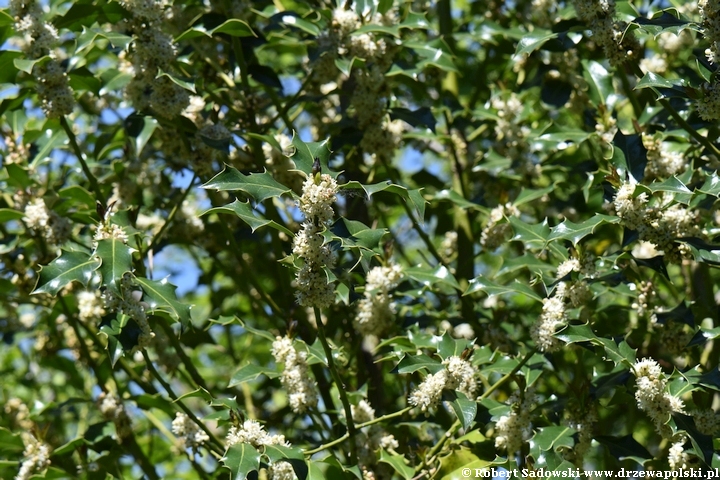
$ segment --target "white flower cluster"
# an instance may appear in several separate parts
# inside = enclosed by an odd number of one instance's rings
[[[288,393],[290,405],[294,413],[302,413],[311,408],[316,407],[318,400],[318,395],[316,383],[311,380],[308,369],[306,351],[298,351],[294,348],[292,339],[287,337],[277,337],[272,346],[272,353],[277,363],[284,363],[284,369],[281,378],[281,383]]]
[[[585,280],[581,279],[575,281],[559,282],[556,287],[552,297],[544,298],[541,316],[531,329],[531,335],[540,351],[545,352],[556,351],[562,343],[554,337],[554,333],[567,322],[567,314],[566,310],[568,306],[575,308],[582,306],[591,298],[592,294]],[[576,270],[583,271],[578,260],[576,264],[571,260],[560,265],[558,269],[558,277],[562,273]],[[585,270],[590,276],[590,270]]]
[[[24,209],[24,215],[23,220],[27,226],[36,233],[41,234],[48,243],[52,245],[61,245],[70,237],[72,224],[67,219],[48,209],[42,198],[37,198],[26,205]]]
[[[132,428],[131,421],[121,401],[118,397],[102,392],[99,396],[97,402],[99,409],[104,418],[113,422],[116,430],[118,443],[122,443],[122,440],[132,434]]]
[[[577,431],[577,441],[569,452],[563,457],[577,466],[582,466],[584,457],[590,448],[593,436],[593,424],[597,422],[597,415],[594,408],[581,413],[578,412],[565,422],[567,426]]]
[[[289,462],[285,461],[278,461],[270,466],[268,470],[268,474],[269,480],[297,480],[297,477],[294,471],[292,466]]]
[[[51,24],[42,20],[42,10],[35,1],[13,0],[9,4],[9,11],[15,20],[15,30],[24,37],[21,42],[22,51],[31,59],[37,59],[47,55],[51,57],[49,60],[37,65],[33,69],[33,74],[37,80],[37,92],[41,99],[43,109],[48,118],[57,118],[71,113],[74,106],[74,100],[73,93],[68,84],[67,75],[57,60],[52,50],[58,41],[58,32]]]
[[[691,412],[697,428],[699,432],[705,435],[714,436],[718,433],[720,433],[720,413],[716,413],[711,409],[706,409],[702,410],[698,410]]]
[[[147,318],[146,309],[148,307],[147,303],[141,301],[142,295],[142,291],[134,289],[133,275],[127,271],[123,276],[120,285],[120,297],[109,289],[104,292],[105,308],[109,311],[117,311],[131,317],[137,324],[141,332],[138,339],[138,348],[143,349],[148,347],[155,335],[150,328]]]
[[[16,397],[6,400],[3,410],[7,418],[10,419],[11,423],[23,430],[31,430],[35,424],[30,418],[30,411],[27,405],[20,399]]]
[[[710,121],[720,119],[720,83],[716,81],[712,83],[704,83],[701,87],[702,94],[701,98],[697,100],[696,107],[698,114],[703,120]]]
[[[531,411],[537,401],[537,397],[532,389],[528,389],[521,399],[517,392],[510,397],[509,401],[512,405],[512,409],[510,413],[501,417],[496,421],[495,428],[495,444],[496,448],[503,449],[510,455],[514,455],[522,448],[523,442],[529,440],[532,435]]]
[[[637,360],[632,370],[636,378],[636,389],[635,396],[639,408],[647,413],[655,425],[658,432],[665,437],[669,436],[666,424],[672,412],[684,413],[684,404],[680,398],[672,395],[666,391],[667,381],[658,363],[652,359]]]
[[[575,0],[574,4],[578,17],[586,23],[592,31],[594,42],[600,46],[612,66],[617,66],[636,56],[639,49],[639,44],[633,35],[625,32],[626,22],[614,21],[615,11],[615,0]]]
[[[132,18],[128,23],[128,28],[134,35],[133,49],[129,59],[132,65],[133,80],[126,86],[125,94],[139,111],[152,107],[154,112],[167,118],[171,118],[180,114],[189,105],[190,97],[187,91],[165,76],[157,78],[159,71],[169,71],[177,52],[171,36],[162,31],[162,19],[165,7],[163,1],[145,0],[125,0],[120,3],[132,14]]]
[[[393,435],[387,434],[380,425],[371,425],[358,433],[355,439],[358,450],[359,461],[361,468],[368,468],[377,462],[377,457],[376,452],[381,448],[392,451],[393,450],[399,448],[399,444]],[[370,421],[375,419],[375,411],[366,400],[362,399],[357,405],[351,405],[353,421],[356,425]]]
[[[685,245],[679,245],[675,243],[676,238],[699,236],[700,230],[696,223],[696,216],[693,212],[678,204],[667,207],[661,206],[650,206],[648,195],[644,192],[636,196],[634,194],[637,185],[630,183],[624,183],[618,190],[613,203],[617,214],[627,228],[638,231],[639,240],[649,242],[663,252],[667,261],[671,263],[678,263],[691,252]]]
[[[471,363],[456,356],[451,356],[443,361],[444,369],[434,374],[429,374],[421,384],[410,394],[409,401],[412,405],[419,407],[424,412],[433,407],[437,406],[441,398],[443,389],[457,390],[463,393],[470,399],[474,399],[477,388],[476,373],[476,369]]]
[[[257,421],[253,420],[246,420],[241,427],[235,426],[231,427],[226,438],[226,448],[239,443],[248,444],[257,447],[267,445],[272,445],[291,446],[285,439],[284,435],[269,435]]]
[[[19,164],[28,161],[30,153],[29,152],[29,146],[22,141],[22,139],[15,138],[14,136],[5,134],[7,135],[3,135],[3,139],[6,149],[3,160],[5,164]]]
[[[488,251],[494,250],[507,241],[512,231],[512,226],[508,223],[500,223],[505,217],[514,216],[520,216],[520,211],[510,203],[505,204],[497,206],[491,210],[488,223],[481,233],[481,245]]]
[[[301,228],[294,240],[293,253],[304,260],[304,264],[297,274],[297,289],[296,296],[299,304],[306,307],[326,308],[335,302],[334,285],[328,282],[324,268],[334,268],[336,258],[329,245],[324,245],[324,239],[321,233],[323,228],[331,222],[334,215],[331,204],[335,201],[338,188],[337,182],[329,174],[323,174],[318,177],[310,175],[303,185],[303,192],[298,205],[305,218]]]
[[[685,436],[681,436],[680,440],[673,443],[668,452],[668,462],[671,470],[688,469],[688,464],[691,456],[685,451],[684,446],[686,440]]]
[[[41,472],[50,466],[50,449],[48,445],[40,441],[31,434],[23,434],[23,440],[26,446],[23,455],[24,459],[15,480],[27,480],[36,472]]]
[[[497,113],[498,118],[495,125],[496,140],[501,143],[499,152],[519,165],[520,170],[533,176],[537,173],[538,165],[534,165],[528,139],[532,129],[522,120],[523,103],[516,93],[494,96],[489,104]]]
[[[703,35],[710,42],[710,47],[704,51],[710,63],[720,63],[720,4],[714,0],[698,0],[698,6],[702,19]]]
[[[80,321],[87,323],[93,322],[98,320],[105,315],[105,311],[101,296],[97,291],[84,291],[84,290],[77,293],[78,310],[78,317]]]
[[[657,291],[655,285],[650,281],[641,281],[637,289],[638,293],[636,301],[630,306],[636,311],[639,318],[646,318],[654,325],[657,321],[655,302],[657,295]]]
[[[171,427],[172,431],[178,438],[179,444],[181,449],[191,448],[194,452],[207,441],[210,439],[206,432],[200,429],[197,424],[190,420],[190,419],[185,413],[177,412]]]
[[[380,337],[386,333],[393,325],[392,321],[395,313],[395,303],[391,301],[390,290],[396,287],[402,277],[402,270],[397,264],[392,266],[374,267],[367,273],[364,296],[358,303],[357,313],[355,319],[355,328],[364,335],[374,335]]]
[[[643,132],[642,137],[643,144],[647,149],[647,162],[644,174],[649,179],[665,179],[682,172],[685,168],[687,163],[684,158],[682,153],[669,150],[662,141],[662,136],[658,134],[654,135],[648,135]]]
[[[127,244],[128,236],[123,227],[115,224],[111,224],[107,222],[102,222],[97,228],[93,237],[93,246],[97,248],[97,244],[100,240],[113,239],[121,241],[125,244]]]

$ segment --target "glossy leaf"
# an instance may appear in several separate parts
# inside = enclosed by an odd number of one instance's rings
[[[219,191],[242,191],[253,197],[256,201],[260,202],[266,199],[280,196],[291,191],[290,189],[276,181],[269,173],[265,172],[261,174],[253,174],[245,175],[234,168],[227,166],[223,171],[204,184],[202,188],[213,189]]]
[[[537,301],[542,301],[542,298],[527,285],[518,281],[517,279],[508,285],[502,285],[494,282],[486,278],[481,275],[471,280],[467,289],[462,295],[467,295],[478,292],[483,292],[489,296],[511,294],[516,294],[530,298]]]
[[[182,323],[183,327],[187,327],[190,323],[190,306],[183,303],[178,300],[175,292],[176,287],[164,279],[160,281],[154,281],[141,277],[137,277],[136,280],[140,285],[145,293],[143,301],[148,303],[151,309],[167,312],[174,318],[178,320]]]
[[[260,465],[260,455],[254,446],[249,444],[241,443],[230,446],[222,460],[224,465],[232,470],[232,476],[233,480],[238,480],[245,479],[250,472],[257,471]]]
[[[83,285],[87,285],[100,265],[100,262],[94,257],[82,252],[75,252],[63,250],[60,255],[48,265],[42,267],[39,276],[37,285],[33,293],[47,293],[53,295],[57,295],[65,286],[74,281],[78,282]]]
[[[126,245],[120,240],[110,238],[99,241],[95,254],[101,261],[101,265],[99,269],[102,279],[102,284],[115,293],[120,295],[120,282],[124,273],[132,271],[132,249]]]
[[[415,476],[414,469],[407,464],[403,455],[395,454],[390,454],[383,449],[380,453],[380,457],[379,462],[389,464],[403,479],[408,480],[412,479]]]
[[[236,199],[235,201],[225,206],[212,208],[199,215],[201,216],[208,215],[212,213],[221,213],[234,214],[244,222],[251,227],[251,231],[254,232],[258,229],[267,226],[283,232],[290,236],[295,234],[285,227],[274,221],[266,219],[255,209],[251,206],[250,202],[242,202]]]

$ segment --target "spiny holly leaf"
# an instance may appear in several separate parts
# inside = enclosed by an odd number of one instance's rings
[[[440,265],[435,268],[423,267],[422,266],[406,268],[404,272],[407,277],[417,281],[428,287],[436,283],[444,284],[456,289],[461,288],[452,274],[444,265]]]
[[[444,394],[443,398],[447,397],[453,410],[460,421],[466,431],[474,420],[477,413],[477,403],[473,400],[468,399],[466,395],[461,392],[449,391]]]
[[[242,367],[236,371],[231,380],[228,386],[230,388],[245,382],[255,379],[261,375],[267,373],[267,369],[253,364],[247,364]]]
[[[149,304],[151,309],[155,309],[169,313],[172,317],[179,320],[184,328],[190,324],[190,306],[178,301],[175,292],[176,287],[164,279],[160,281],[154,281],[137,276],[136,280],[141,286],[146,296],[142,299]]]
[[[299,480],[305,480],[308,475],[308,466],[301,450],[297,448],[287,447],[280,445],[266,445],[265,448],[264,453],[273,464],[281,461],[285,461],[291,464],[295,473]]]
[[[593,61],[582,60],[583,70],[583,75],[589,86],[589,96],[595,105],[606,104],[609,96],[614,93],[613,83],[612,82],[613,74],[609,73],[600,63]]]
[[[247,478],[248,473],[258,470],[260,463],[260,455],[253,445],[242,443],[238,443],[229,448],[222,460],[225,466],[231,469],[233,480],[241,480]]]
[[[642,465],[647,461],[652,459],[652,455],[629,434],[623,437],[601,436],[594,437],[598,442],[606,446],[609,450],[611,455],[620,460],[631,459]]]
[[[405,463],[405,459],[403,455],[396,454],[392,455],[388,453],[384,450],[381,450],[380,457],[380,462],[390,464],[400,476],[406,480],[409,480],[415,476],[413,468],[409,466]]]
[[[639,183],[644,177],[644,172],[647,162],[647,149],[643,144],[640,135],[634,134],[625,136],[619,129],[613,139],[613,153],[612,162],[619,174],[623,177],[629,175]]]
[[[102,277],[102,284],[115,293],[120,295],[119,283],[122,278],[123,274],[132,270],[132,249],[119,240],[110,238],[110,239],[99,240],[95,255],[102,261],[99,271]]]
[[[224,170],[207,182],[202,187],[208,189],[214,189],[220,191],[242,191],[253,197],[256,201],[261,202],[268,198],[278,197],[286,193],[291,192],[289,188],[279,183],[268,173],[244,175],[236,169],[232,167],[226,166]]]
[[[575,245],[583,238],[592,234],[597,226],[606,223],[612,224],[620,221],[619,217],[597,214],[595,216],[581,223],[576,223],[566,220],[551,229],[551,233],[548,237],[548,241],[557,240],[571,240]]]
[[[77,281],[86,286],[94,274],[92,273],[100,267],[100,262],[95,258],[85,253],[67,251],[63,250],[60,255],[47,266],[43,266],[40,272],[38,282],[33,293],[48,293],[52,295],[57,295],[60,290],[73,281]]]
[[[542,451],[554,450],[559,447],[571,447],[575,444],[572,435],[576,432],[573,429],[565,426],[552,426],[548,427],[540,427],[531,440],[531,448],[536,445]]]
[[[108,315],[103,318],[100,327],[100,332],[106,334],[108,338],[107,348],[111,364],[114,368],[115,363],[122,357],[125,351],[131,351],[138,343],[139,337],[142,332],[136,322],[129,316],[122,314],[116,315]]]
[[[212,208],[202,213],[200,217],[212,213],[233,213],[246,223],[251,227],[252,232],[264,226],[269,226],[285,233],[291,236],[295,236],[293,232],[273,220],[269,220],[264,217],[255,209],[251,206],[250,202],[242,202],[236,199],[235,201],[225,206]]]
[[[329,138],[321,142],[312,142],[306,143],[300,139],[298,135],[294,133],[292,144],[295,148],[295,153],[291,158],[295,163],[297,170],[303,172],[307,175],[311,175],[315,158],[319,159],[322,169],[321,173],[330,175],[335,179],[340,172],[333,172],[329,169],[328,162],[330,154],[329,146],[330,142]]]
[[[462,295],[468,295],[476,292],[481,291],[490,296],[512,293],[523,295],[538,301],[542,301],[542,298],[528,286],[515,279],[513,283],[509,285],[500,285],[480,275],[470,281],[467,289]]]

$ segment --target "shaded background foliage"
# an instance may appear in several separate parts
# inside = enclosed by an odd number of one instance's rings
[[[717,243],[718,152],[712,30],[695,5],[682,2],[615,2],[611,24],[623,36],[624,62],[609,54],[595,25],[581,14],[583,2],[351,2],[128,2],[52,1],[39,7],[14,1],[0,13],[3,153],[0,262],[3,405],[0,476],[11,479],[24,467],[44,478],[242,478],[287,460],[300,478],[457,478],[462,467],[621,468],[718,467],[718,374]],[[297,305],[295,275],[303,260],[291,252],[302,218],[295,204],[316,159],[340,185],[335,221],[322,235],[339,257],[327,279],[335,281],[336,303],[321,312],[328,343],[318,339],[318,313]],[[289,404],[271,344],[288,332],[304,352],[321,397],[317,407],[298,415]],[[446,388],[441,403],[422,412],[407,400],[429,375],[446,370],[443,361],[460,356],[470,360],[479,386],[476,399]],[[366,273],[380,266],[400,265],[403,280],[390,292],[395,310],[381,330],[369,331],[355,319],[366,290]],[[358,408],[367,399],[382,429],[397,440],[358,458],[349,437],[344,399]],[[638,359],[655,358],[662,370],[661,391],[685,403],[658,423],[639,406]],[[226,433],[254,418],[293,445],[227,445]],[[181,443],[170,425],[179,411],[205,430],[204,446]],[[513,417],[520,445],[514,450],[498,439]],[[541,329],[555,304],[560,320]],[[557,292],[580,288],[572,301]],[[43,463],[38,441],[49,447]],[[671,224],[667,211],[686,221]],[[357,435],[372,435],[370,424]]]

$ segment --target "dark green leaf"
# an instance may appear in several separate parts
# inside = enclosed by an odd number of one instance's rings
[[[637,134],[624,135],[619,128],[613,139],[613,153],[612,162],[621,178],[625,177],[629,174],[638,182],[642,181],[647,163],[647,150],[642,141],[641,136]]]
[[[312,174],[312,169],[315,159],[318,158],[321,165],[321,173],[326,174],[330,174],[334,179],[339,174],[330,170],[328,166],[328,161],[330,156],[329,143],[329,138],[322,142],[311,142],[307,143],[301,140],[297,134],[293,135],[292,144],[295,148],[295,153],[292,157],[297,169],[309,176]]]
[[[164,279],[160,281],[154,281],[141,277],[137,277],[136,280],[141,286],[145,294],[143,301],[147,302],[151,309],[155,309],[169,313],[174,318],[180,321],[184,328],[188,326],[191,320],[190,315],[190,306],[183,303],[178,300],[175,292],[176,287]]]
[[[589,95],[595,105],[607,104],[608,97],[612,94],[614,94],[614,90],[612,81],[613,75],[606,70],[604,66],[595,61],[582,60],[583,70],[583,75],[589,86]]]
[[[225,213],[234,214],[250,226],[252,232],[264,226],[269,226],[285,233],[290,236],[295,236],[292,231],[274,221],[266,219],[257,210],[253,208],[249,202],[242,202],[236,199],[233,203],[220,207],[211,208],[199,215],[202,216],[214,213]]]
[[[448,392],[450,399],[451,397],[450,404],[458,419],[462,423],[463,429],[467,430],[474,420],[477,413],[477,402],[472,399],[468,399],[464,393],[452,391],[453,392]]]
[[[231,469],[233,480],[238,480],[245,479],[249,473],[258,469],[260,464],[260,455],[256,449],[251,444],[235,444],[228,449],[222,461],[225,466]]]
[[[406,480],[412,479],[415,475],[414,469],[406,464],[406,461],[403,455],[395,454],[389,454],[383,449],[380,453],[380,458],[379,462],[391,465],[396,472],[403,478]]]
[[[247,22],[237,19],[229,19],[217,27],[211,30],[211,34],[223,33],[231,36],[238,37],[257,36],[250,27]]]
[[[550,426],[548,427],[540,427],[530,441],[533,444],[537,445],[539,449],[543,451],[554,450],[560,447],[572,447],[574,444],[573,436],[576,432],[574,429],[563,426]]]
[[[226,166],[225,169],[203,185],[203,188],[221,191],[242,191],[253,197],[256,201],[260,202],[268,198],[278,197],[286,193],[291,192],[289,188],[279,183],[268,173],[245,175],[232,167]]]
[[[500,285],[480,275],[470,281],[467,289],[462,295],[468,295],[476,292],[481,291],[489,296],[509,294],[518,294],[532,299],[538,301],[542,301],[542,298],[527,285],[520,282],[516,279],[509,285]]]
[[[595,440],[607,447],[611,455],[620,460],[629,459],[633,460],[639,464],[642,465],[653,457],[647,450],[634,439],[632,435],[627,435],[622,437],[602,436],[596,436]]]
[[[82,252],[74,252],[62,250],[61,255],[46,266],[43,266],[40,272],[37,285],[33,293],[48,293],[52,295],[56,295],[68,284],[74,280],[86,286],[100,265],[97,259]]]
[[[525,35],[519,40],[515,54],[517,56],[531,53],[539,48],[549,40],[556,38],[559,34],[538,28],[531,33]]]
[[[266,369],[253,364],[246,364],[235,372],[232,377],[227,387],[230,388],[245,382],[250,381],[255,379],[266,372]]]
[[[120,240],[110,238],[110,239],[99,240],[95,255],[102,261],[99,271],[102,277],[102,284],[115,293],[120,295],[120,284],[123,274],[132,270],[132,249],[126,245]]]
[[[390,108],[390,117],[392,120],[399,119],[404,121],[414,127],[420,126],[424,126],[430,129],[435,134],[436,122],[433,112],[427,107],[422,107],[415,110],[411,110],[400,107]]]
[[[425,267],[411,267],[404,270],[404,272],[407,277],[419,282],[428,287],[429,287],[437,283],[444,284],[456,289],[460,289],[460,287],[453,275],[446,267],[440,265],[433,269]]]
[[[594,231],[599,225],[608,223],[612,224],[621,222],[619,217],[607,215],[597,214],[595,216],[581,223],[576,224],[568,220],[563,221],[562,223],[552,228],[547,241],[560,240],[571,240],[575,245],[583,238],[594,233]]]
[[[15,83],[15,79],[19,68],[15,66],[15,61],[20,60],[23,55],[21,52],[13,51],[0,51],[0,84],[7,83]]]
[[[445,368],[442,363],[423,354],[419,355],[406,355],[398,364],[396,368],[398,373],[411,373],[419,370],[426,369],[433,373],[437,373]]]

